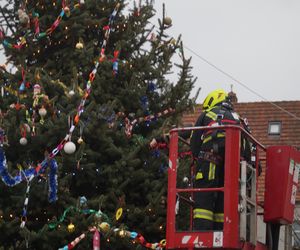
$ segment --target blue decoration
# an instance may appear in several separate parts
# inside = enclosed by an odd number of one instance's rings
[[[48,178],[49,178],[49,194],[48,199],[51,203],[56,201],[57,199],[57,170],[58,166],[56,160],[52,159],[50,162],[50,170]]]
[[[19,89],[19,91],[24,91],[25,89],[25,82],[23,81],[20,86]]]
[[[140,98],[141,103],[142,107],[142,108],[146,115],[150,114],[149,113],[149,101],[147,96],[143,96],[141,97]]]
[[[154,149],[151,154],[153,154],[151,155],[155,158],[158,158],[160,155],[160,150],[158,149]]]
[[[87,202],[87,198],[85,196],[81,196],[80,199],[80,204],[81,206],[86,204]]]
[[[45,171],[46,167],[48,167],[48,160],[50,164],[49,183],[49,202],[53,202],[57,200],[56,194],[57,192],[57,163],[55,159],[50,160],[46,159],[40,164],[40,168],[31,168],[24,170],[20,171],[18,175],[14,176],[14,177],[10,175],[7,168],[7,164],[4,152],[2,147],[0,147],[0,176],[2,180],[6,185],[11,187],[16,185],[20,183],[25,180],[31,179],[33,177],[31,176],[36,176]]]
[[[136,232],[131,232],[130,234],[130,238],[135,239],[137,237],[138,233]]]
[[[117,60],[113,62],[113,74],[116,75],[118,74],[118,60]]]
[[[150,92],[154,92],[156,89],[156,84],[153,82],[149,82],[148,85],[148,91]]]

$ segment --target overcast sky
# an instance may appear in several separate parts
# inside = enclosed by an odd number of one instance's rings
[[[300,100],[300,72],[299,68],[300,54],[300,0],[294,0],[183,0],[156,0],[157,17],[161,16],[163,2],[166,7],[166,15],[172,18],[173,27],[167,32],[175,37],[181,33],[185,46],[215,65],[270,101],[293,100]],[[230,85],[233,84],[233,89],[237,94],[240,102],[261,101],[262,99],[207,64],[194,54],[186,50],[186,55],[192,56],[193,74],[198,77],[196,85],[202,87],[198,100],[202,101],[207,93],[216,88],[223,88],[230,92]]]

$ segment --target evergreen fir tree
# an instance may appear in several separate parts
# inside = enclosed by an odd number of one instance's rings
[[[171,27],[171,20],[163,15],[156,28],[151,22],[155,12],[151,1],[135,2],[130,8],[125,1],[99,0],[87,0],[78,2],[54,0],[10,1],[1,9],[3,30],[1,39],[9,63],[14,66],[12,72],[3,66],[0,70],[2,95],[0,103],[1,113],[2,142],[7,161],[8,171],[12,176],[16,176],[32,167],[37,169],[38,164],[45,162],[49,165],[30,181],[25,179],[17,185],[8,186],[5,180],[0,182],[0,249],[57,249],[66,245],[85,231],[87,237],[77,245],[77,249],[91,249],[93,234],[87,230],[94,225],[101,233],[101,249],[145,249],[138,240],[133,240],[127,234],[124,238],[120,232],[137,232],[144,236],[147,242],[158,242],[165,237],[167,177],[167,150],[149,150],[149,143],[152,138],[162,135],[179,122],[181,114],[194,104],[189,95],[195,81],[191,75],[190,59],[185,59],[180,38],[175,39],[168,36],[166,30]],[[55,177],[49,156],[58,145],[65,145],[69,140],[76,145],[76,152],[68,155],[63,148],[53,158],[57,163],[57,198],[48,189],[55,189]],[[178,80],[174,83],[167,78],[173,67],[172,58],[177,53],[180,57]],[[22,217],[27,184],[31,184],[26,216]],[[90,91],[87,92],[88,81],[97,62],[99,63]],[[121,207],[123,211],[117,221],[116,213]],[[21,220],[26,221],[25,228],[20,228]],[[120,3],[114,18],[111,14]],[[73,124],[76,129],[69,133]],[[2,166],[1,177],[5,178]],[[59,20],[57,27],[52,25]],[[13,44],[20,47],[14,49]],[[88,92],[88,98],[83,99]],[[61,20],[57,18],[61,14]]]

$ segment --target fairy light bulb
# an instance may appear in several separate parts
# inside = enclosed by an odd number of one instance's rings
[[[126,236],[126,233],[124,229],[123,229],[119,231],[119,235],[122,239],[123,238]]]

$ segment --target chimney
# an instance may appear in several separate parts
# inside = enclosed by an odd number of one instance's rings
[[[232,103],[233,104],[237,103],[238,101],[238,99],[236,93],[233,92],[233,86],[231,83],[231,90],[228,94],[228,96],[230,100]]]

